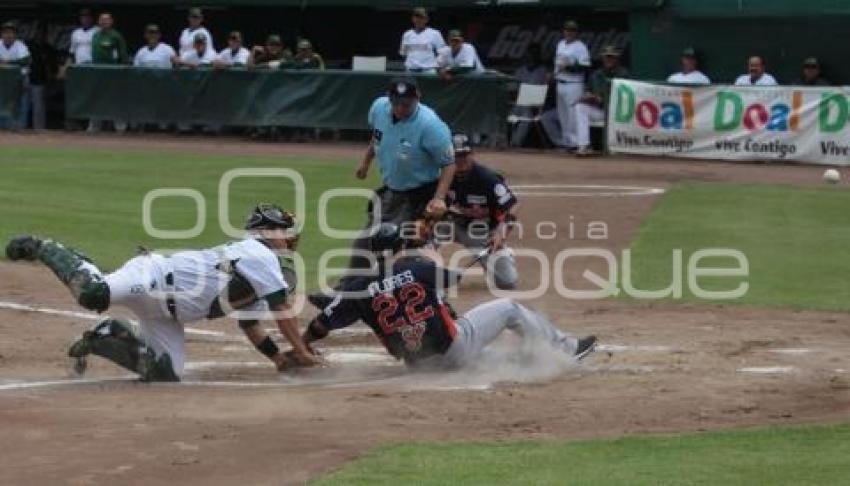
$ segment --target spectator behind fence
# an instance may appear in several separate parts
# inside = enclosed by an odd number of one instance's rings
[[[157,24],[149,24],[145,30],[144,37],[147,44],[140,48],[134,57],[133,65],[137,67],[166,69],[173,67],[173,61],[176,56],[174,49],[161,41],[161,32]]]
[[[204,17],[201,9],[197,8],[190,8],[188,15],[188,19],[189,26],[182,30],[179,40],[179,54],[181,57],[188,52],[194,50],[195,39],[198,34],[203,35],[206,39],[206,44],[209,49],[215,50],[213,38],[208,29],[203,26]]]
[[[277,69],[282,66],[286,66],[292,63],[292,54],[290,50],[285,48],[279,35],[272,34],[268,36],[266,41],[265,46],[253,46],[247,65],[249,68],[270,69]]]
[[[711,85],[710,79],[698,69],[698,61],[696,51],[692,48],[688,47],[683,50],[681,56],[681,63],[682,71],[673,74],[668,77],[667,82],[673,84],[698,85]]]
[[[125,39],[118,31],[113,28],[114,21],[110,13],[104,12],[99,16],[98,21],[99,30],[94,35],[92,41],[92,62],[96,64],[127,64],[129,60],[127,51],[127,47]]]
[[[127,64],[129,62],[126,42],[124,38],[113,26],[113,17],[109,12],[103,12],[98,18],[98,23],[99,29],[92,38],[92,63],[107,65]],[[88,128],[88,132],[97,132],[103,128],[103,120],[90,120]],[[126,122],[119,120],[113,120],[114,129],[118,132],[124,132],[127,126]]]
[[[28,115],[28,109],[30,102],[29,69],[31,62],[31,55],[29,50],[25,44],[17,39],[17,25],[13,22],[5,22],[0,28],[0,34],[2,38],[0,41],[0,65],[20,66],[23,89],[21,95],[19,112],[17,119],[13,120],[8,118],[0,118],[0,129],[20,129],[25,128]]]
[[[562,133],[562,141],[564,148],[570,151],[576,150],[578,146],[575,116],[575,108],[584,91],[584,83],[586,71],[591,67],[590,54],[585,44],[578,37],[579,26],[575,21],[569,20],[563,24],[563,38],[557,45],[554,63],[554,70],[557,83],[557,107]]]
[[[312,43],[307,39],[302,39],[298,41],[296,54],[294,58],[294,68],[299,69],[317,69],[322,70],[326,68],[322,57],[314,51]]]
[[[794,84],[805,86],[828,86],[832,84],[829,81],[823,78],[821,74],[821,68],[818,59],[810,57],[804,60],[801,75]]]
[[[453,76],[468,73],[484,73],[484,67],[475,48],[472,44],[465,42],[464,36],[460,30],[455,29],[448,32],[449,45],[439,49],[438,54],[438,62],[439,72],[442,78],[446,80],[451,80]]]
[[[602,66],[593,72],[589,79],[588,88],[582,95],[576,108],[577,139],[579,147],[576,155],[583,156],[590,155],[594,153],[590,146],[590,122],[605,122],[605,116],[608,106],[612,82],[616,78],[629,78],[629,72],[620,65],[620,52],[613,46],[604,46],[601,53],[602,61]]]
[[[69,50],[70,56],[66,65],[72,63],[76,64],[92,63],[92,44],[93,38],[99,29],[98,27],[94,25],[94,20],[90,9],[84,8],[79,11],[79,20],[80,26],[72,32]]]
[[[46,127],[46,97],[47,86],[50,81],[56,78],[59,65],[57,52],[49,42],[47,38],[47,25],[46,21],[40,21],[36,26],[32,40],[27,43],[32,59],[29,75],[30,93],[30,105],[29,110],[32,117],[31,128],[43,131]],[[27,120],[24,119],[24,126]]]
[[[196,33],[193,42],[193,49],[180,55],[179,59],[175,59],[174,65],[181,67],[192,69],[211,66],[216,58],[216,53],[208,44],[207,37],[201,33]]]
[[[412,17],[413,28],[405,32],[402,36],[400,48],[400,53],[405,59],[405,68],[410,72],[418,72],[436,74],[438,66],[437,59],[438,50],[446,46],[444,39],[438,30],[428,27],[429,16],[425,8],[418,7],[413,10]]]
[[[536,43],[529,46],[521,66],[512,74],[519,84],[544,85],[549,85],[551,76],[542,55],[541,44]],[[526,139],[531,126],[531,122],[521,121],[513,124],[510,140],[513,147],[520,147],[524,145]],[[534,113],[534,109],[529,107],[523,107],[513,106],[512,113],[519,117],[531,117]],[[512,98],[516,99],[517,93],[515,90],[512,94]],[[558,140],[560,136],[558,133]]]
[[[242,35],[240,31],[232,31],[228,37],[228,46],[219,53],[213,64],[216,68],[243,67],[247,65],[250,53],[247,49],[243,47],[242,40]]]
[[[751,56],[748,61],[748,67],[749,73],[739,76],[735,81],[734,85],[745,86],[749,85],[752,86],[776,86],[778,83],[773,76],[765,72],[765,62],[761,56]]]

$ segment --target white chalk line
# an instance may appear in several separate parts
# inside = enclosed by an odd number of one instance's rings
[[[765,366],[761,367],[741,367],[736,370],[741,373],[760,374],[787,374],[795,372],[798,370],[796,367],[790,366]]]
[[[530,197],[620,197],[653,196],[662,194],[666,192],[664,188],[636,186],[599,185],[558,184],[528,184],[524,185],[511,185],[515,195]]]
[[[102,320],[108,316],[98,314],[56,309],[38,306],[34,306],[16,303],[12,302],[0,301],[0,308],[29,312],[38,313],[89,320]],[[190,327],[186,327],[184,331],[186,334],[198,336],[213,337],[222,339],[231,338],[225,332],[201,329]],[[131,320],[130,323],[137,324],[136,321]]]

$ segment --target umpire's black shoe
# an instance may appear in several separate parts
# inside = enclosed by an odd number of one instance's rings
[[[578,340],[576,352],[574,356],[577,361],[581,360],[591,353],[595,350],[597,344],[597,340],[596,336],[591,335],[585,337]]]
[[[308,302],[320,310],[324,310],[334,299],[334,294],[327,294],[320,291],[316,291],[307,295]]]

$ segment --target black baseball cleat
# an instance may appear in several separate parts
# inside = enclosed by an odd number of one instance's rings
[[[597,344],[597,340],[596,336],[591,335],[583,338],[579,339],[577,343],[577,348],[574,357],[577,361],[580,361],[595,350]]]
[[[32,261],[36,260],[42,241],[42,240],[30,235],[16,237],[10,240],[6,248],[6,255],[8,259],[13,261],[22,260]]]

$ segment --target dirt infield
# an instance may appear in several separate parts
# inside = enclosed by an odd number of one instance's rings
[[[0,262],[0,484],[67,484],[264,484],[301,483],[387,441],[591,437],[646,432],[718,429],[745,425],[842,420],[850,418],[850,317],[840,313],[803,312],[732,306],[634,305],[616,301],[578,302],[565,300],[552,291],[528,303],[566,330],[597,334],[606,346],[580,366],[534,362],[530,374],[503,348],[496,350],[477,370],[445,376],[403,374],[401,367],[385,359],[372,338],[360,330],[334,338],[323,346],[334,367],[294,377],[278,377],[242,339],[233,321],[199,323],[188,337],[189,370],[185,384],[139,385],[106,363],[93,361],[85,380],[72,381],[64,354],[69,342],[91,323],[83,317],[43,312],[52,310],[78,311],[64,289],[44,268]],[[619,191],[609,187],[665,188],[681,180],[819,185],[822,168],[637,159],[576,159],[552,154],[483,152],[479,158],[504,171],[513,184],[607,186],[602,192]],[[555,220],[559,229],[556,239],[526,239],[523,243],[551,255],[566,247],[589,245],[584,229],[590,221],[605,221],[610,231],[601,246],[613,250],[625,249],[658,195],[559,196],[524,196],[521,217],[525,221]],[[364,147],[267,144],[215,139],[152,138],[43,134],[39,135],[0,135],[0,145],[78,146],[96,149],[138,149],[223,154],[318,157],[348,161],[340,170],[352,170]],[[457,304],[459,312],[486,298],[480,280],[468,281]],[[540,272],[521,259],[523,289],[535,286]],[[570,270],[566,279],[577,279],[577,270]],[[555,193],[574,189],[546,189]]]

